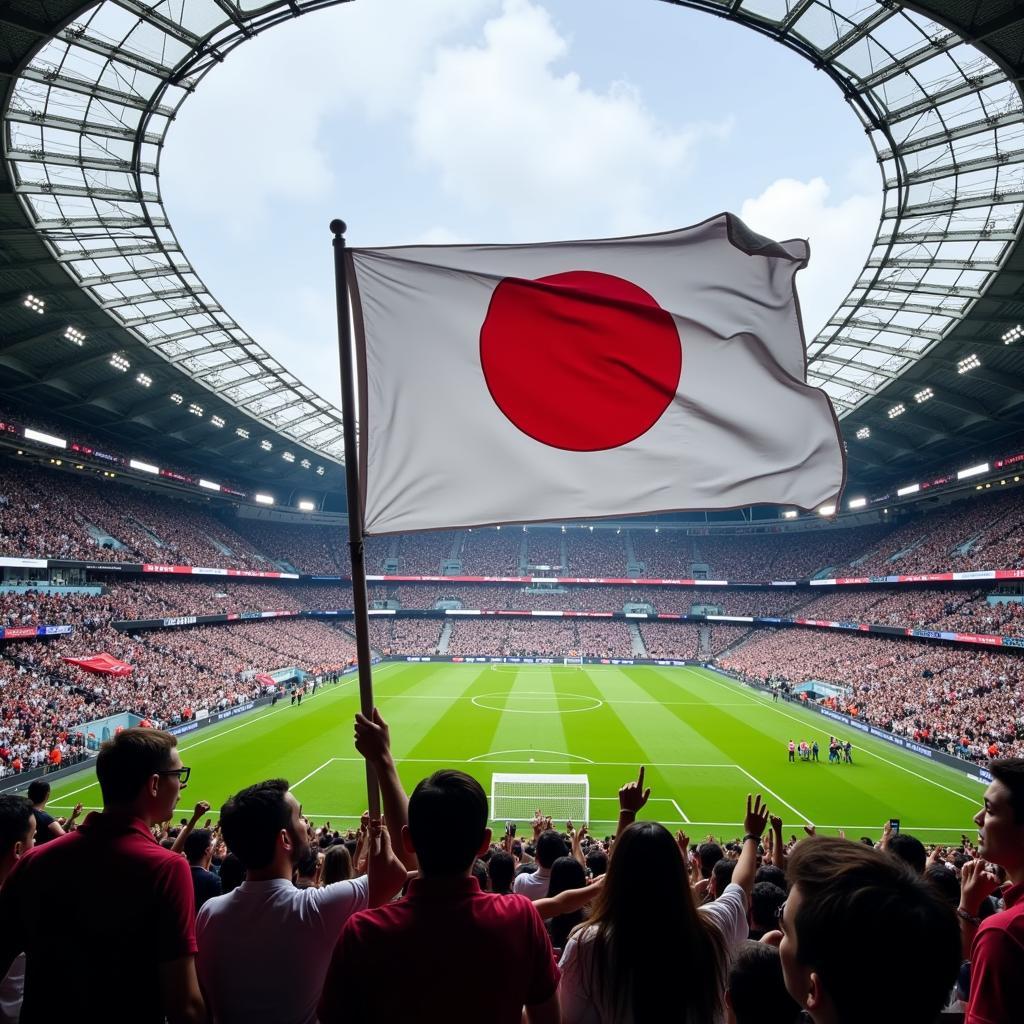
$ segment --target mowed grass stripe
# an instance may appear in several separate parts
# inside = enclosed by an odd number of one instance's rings
[[[750,708],[722,707],[722,714],[733,720],[733,727],[723,730],[726,749],[737,751],[736,760],[782,795],[814,820],[832,820],[836,807],[857,806],[860,822],[877,819],[880,825],[890,817],[900,817],[906,830],[917,824],[961,823],[965,831],[971,831],[970,817],[980,802],[980,786],[977,798],[970,798],[964,788],[975,784],[959,773],[852,729],[847,730],[793,704],[772,701],[714,673],[689,669],[702,675],[707,683],[723,693],[742,693],[750,699]],[[821,764],[789,764],[785,751],[790,736],[796,741],[819,739]],[[827,759],[829,729],[853,744],[854,765],[829,765]],[[752,741],[751,758],[744,760],[735,740],[744,734],[741,725],[747,725],[747,737],[760,736]]]
[[[594,666],[582,670],[532,666],[503,667],[392,663],[375,670],[376,698],[389,722],[402,777],[407,787],[445,764],[472,772],[488,788],[492,771],[586,772],[591,780],[593,823],[614,821],[616,791],[641,762],[647,764],[654,799],[642,816],[681,825],[673,799],[691,820],[690,835],[717,831],[729,839],[738,834],[745,794],[758,786],[736,769],[694,767],[733,759],[785,800],[816,821],[873,834],[890,815],[901,818],[903,828],[927,840],[954,842],[960,830],[973,832],[970,819],[982,788],[954,771],[851,731],[857,764],[849,766],[786,764],[785,743],[792,732],[826,739],[831,722],[791,704],[774,705],[747,688],[700,669]],[[200,797],[218,808],[226,796],[253,782],[278,775],[300,784],[296,793],[306,808],[320,817],[356,816],[366,805],[363,763],[353,749],[351,723],[359,698],[354,675],[335,688],[326,687],[300,707],[278,704],[231,720],[182,740],[184,760],[193,767],[193,780],[183,797],[179,817]],[[534,692],[552,695],[573,694],[609,701],[597,711],[528,715],[486,710],[472,705],[471,696]],[[100,801],[89,771],[57,784],[51,806],[60,811],[79,799],[92,807]],[[537,758],[535,770],[524,766],[521,752],[505,764],[502,749],[528,748],[556,750]],[[787,834],[798,830],[798,818],[785,812]],[[600,764],[584,765],[565,754],[592,758]]]

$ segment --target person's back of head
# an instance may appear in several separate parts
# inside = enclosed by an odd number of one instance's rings
[[[258,870],[268,867],[274,859],[279,835],[282,830],[288,830],[292,822],[292,809],[285,797],[289,787],[286,780],[274,779],[259,783],[242,790],[228,799],[220,811],[221,830],[229,850],[239,859],[246,870]]]
[[[221,882],[222,894],[226,894],[237,888],[245,880],[245,867],[235,854],[229,852],[222,861],[219,874]]]
[[[184,846],[184,854],[190,865],[199,865],[212,850],[213,834],[210,829],[200,828],[192,831],[186,836]]]
[[[567,855],[568,851],[565,843],[559,833],[551,828],[542,832],[537,840],[535,857],[539,866],[547,869],[551,868],[556,860]]]
[[[316,877],[319,864],[319,855],[317,851],[308,846],[295,863],[294,872],[294,883],[297,888],[314,888],[318,885]]]
[[[751,937],[758,938],[766,932],[773,930],[777,927],[777,910],[786,901],[787,895],[785,890],[771,882],[756,882],[752,889],[750,903]]]
[[[899,859],[843,839],[816,837],[800,842],[789,858],[787,873],[792,887],[781,920],[783,938],[780,948],[788,991],[816,1020],[848,1024],[885,1017],[906,1024],[930,1024],[942,1007],[957,975],[961,957],[960,933],[954,912],[921,877]]]
[[[489,891],[489,877],[486,863],[479,858],[474,860],[471,870],[471,874],[477,881],[480,887],[481,891],[485,892]]]
[[[352,875],[352,861],[347,847],[342,843],[336,843],[328,848],[325,853],[322,874],[322,881],[325,886],[336,882],[350,879]]]
[[[787,891],[787,886],[786,875],[784,869],[774,864],[769,864],[765,863],[758,868],[755,874],[755,882],[769,882],[774,884]]]
[[[711,1021],[721,1017],[727,956],[722,935],[708,919],[699,914],[693,900],[684,863],[673,835],[657,822],[634,822],[617,837],[605,880],[594,901],[590,920],[579,927],[587,929],[598,990],[608,1019],[660,1020],[666,1006],[672,1006],[677,1020]]]
[[[32,802],[24,797],[12,795],[1,795],[0,800],[0,884],[19,858],[33,848],[35,837],[36,821]]]
[[[777,948],[747,939],[733,956],[729,974],[727,992],[728,1024],[794,1024],[801,1019],[801,1009],[786,990],[780,957]]]
[[[493,853],[488,862],[488,871],[490,882],[490,892],[505,894],[512,892],[512,885],[515,875],[515,859],[508,853],[502,850]]]
[[[586,861],[587,867],[594,878],[599,877],[607,872],[608,860],[608,856],[603,850],[597,849],[587,854]]]
[[[943,864],[934,864],[927,867],[924,874],[925,881],[933,887],[940,897],[955,910],[959,906],[961,893],[959,881],[955,873]]]
[[[737,861],[723,858],[716,863],[712,870],[713,885],[715,897],[721,896],[731,880]]]
[[[37,807],[44,805],[50,796],[51,791],[51,787],[49,783],[41,779],[35,779],[29,785],[27,791],[27,797],[31,804]]]
[[[724,858],[724,850],[717,842],[706,842],[699,845],[697,849],[697,853],[700,864],[701,877],[704,879],[710,878],[715,865]]]
[[[408,811],[409,839],[417,857],[421,874],[425,877],[461,875],[469,871],[477,856],[489,844],[490,832],[487,828],[488,812],[487,795],[477,780],[462,772],[448,769],[439,771],[419,783],[410,797]]]
[[[170,770],[177,741],[174,736],[161,730],[136,727],[123,730],[102,744],[96,760],[96,773],[106,808],[129,806],[145,796],[157,799],[159,777]],[[167,820],[158,816],[156,820]]]
[[[900,859],[919,875],[924,875],[927,859],[927,852],[922,842],[914,836],[904,833],[899,833],[891,836],[888,843],[887,853]]]
[[[586,885],[586,873],[584,868],[574,857],[564,856],[557,859],[552,865],[548,893],[548,897],[554,897],[567,890],[581,888]]]

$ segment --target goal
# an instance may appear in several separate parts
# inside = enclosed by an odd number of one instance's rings
[[[573,657],[565,657],[562,663],[566,666],[582,667],[584,662],[582,657],[575,656]]]
[[[493,773],[491,783],[491,819],[495,821],[531,821],[537,809],[543,814],[559,821],[571,820],[578,823],[589,822],[589,780],[588,775]]]

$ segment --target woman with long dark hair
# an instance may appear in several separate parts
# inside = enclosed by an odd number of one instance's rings
[[[563,951],[560,992],[563,1024],[640,1024],[669,1018],[684,1024],[718,1024],[725,1019],[724,999],[730,951],[747,938],[746,906],[755,871],[758,844],[769,817],[758,796],[753,806],[748,796],[743,847],[732,882],[714,902],[698,909],[691,893],[686,864],[674,837],[664,826],[653,822],[634,822],[636,812],[646,803],[651,790],[643,790],[643,769],[638,780],[620,789],[619,831],[613,847],[604,884],[596,898],[590,919],[575,929]]]
[[[557,858],[551,868],[548,897],[553,898],[569,890],[584,889],[587,885],[586,869],[573,857]],[[562,950],[565,946],[571,931],[584,920],[584,911],[580,909],[572,912],[554,916],[545,923],[554,949]]]

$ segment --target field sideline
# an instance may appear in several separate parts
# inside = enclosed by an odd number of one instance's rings
[[[586,773],[590,782],[592,831],[603,835],[613,830],[618,788],[644,763],[653,797],[642,815],[701,837],[709,833],[732,838],[741,827],[745,794],[761,791],[773,812],[782,815],[786,837],[813,822],[820,832],[878,836],[887,818],[900,818],[902,829],[931,842],[958,843],[961,831],[974,838],[973,817],[985,787],[960,773],[859,733],[851,734],[854,764],[830,765],[826,759],[830,722],[813,712],[768,697],[705,669],[646,666],[516,666],[386,663],[374,669],[376,700],[391,729],[394,753],[406,788],[441,766],[458,767],[475,775],[489,792],[491,772]],[[194,771],[179,808],[181,817],[201,798],[217,809],[228,795],[251,782],[279,775],[289,779],[307,814],[317,823],[352,824],[365,805],[363,761],[352,747],[352,717],[358,706],[357,682],[352,675],[292,708],[286,701],[182,739],[181,754]],[[79,799],[89,808],[101,802],[93,771],[73,776],[55,787],[49,808],[63,812]],[[820,742],[822,762],[788,764],[786,748],[789,739]]]

